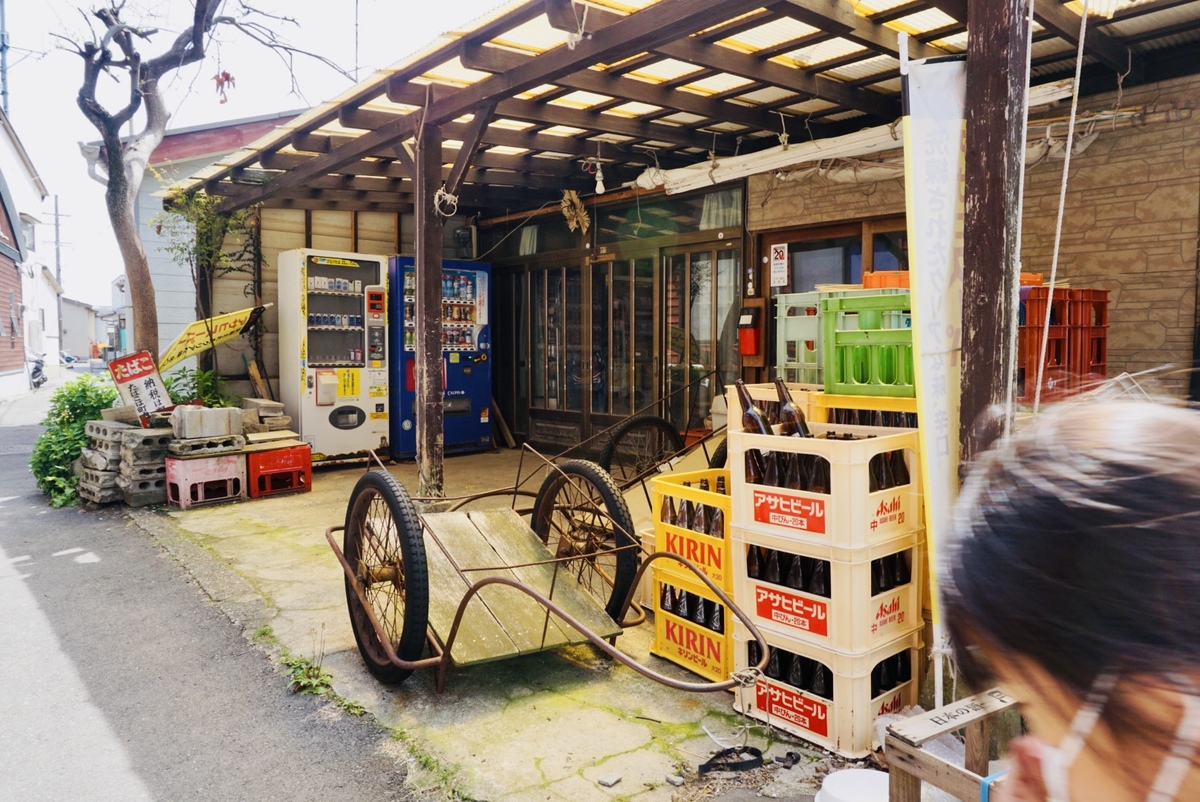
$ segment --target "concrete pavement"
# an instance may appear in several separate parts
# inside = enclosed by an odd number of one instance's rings
[[[633,799],[653,802],[720,796],[719,789],[749,785],[784,799],[806,799],[818,786],[813,770],[824,762],[812,752],[812,766],[789,771],[765,769],[751,777],[701,782],[694,771],[718,746],[704,731],[728,740],[748,722],[732,710],[730,693],[697,695],[670,690],[582,646],[450,671],[446,694],[435,694],[433,671],[418,672],[397,688],[380,685],[363,667],[349,624],[341,569],[323,537],[326,527],[342,523],[350,493],[363,468],[316,469],[311,493],[187,510],[133,510],[134,521],[155,535],[189,567],[205,552],[240,581],[197,578],[218,604],[246,608],[245,627],[271,626],[281,645],[295,653],[311,654],[322,649],[337,692],[360,703],[407,741],[416,756],[411,776],[416,788],[435,786],[471,799],[522,802],[529,800],[587,800]],[[501,451],[447,459],[447,496],[457,496],[514,484],[520,452]],[[617,645],[658,672],[696,681],[694,676],[649,654],[652,623],[624,632]],[[749,742],[777,754],[804,750],[788,737],[755,724]],[[408,489],[416,486],[416,466],[402,463],[388,468]],[[616,787],[604,788],[597,781],[612,774],[622,777]],[[510,498],[493,498],[473,506],[509,506]],[[683,771],[686,785],[678,789],[666,779]],[[254,605],[255,595],[266,602],[261,609]]]
[[[348,620],[341,569],[324,539],[325,528],[342,523],[351,490],[364,467],[316,468],[312,492],[188,510],[160,509],[126,511],[138,527],[168,549],[225,613],[248,632],[272,632],[277,648],[301,656],[321,657],[339,695],[359,702],[411,750],[409,785],[414,789],[461,798],[504,802],[633,799],[649,802],[709,798],[733,800],[748,790],[783,799],[808,800],[828,762],[781,733],[753,724],[748,741],[774,755],[796,750],[811,756],[809,765],[787,770],[766,768],[739,776],[701,780],[694,771],[718,746],[705,731],[727,741],[749,723],[733,711],[731,693],[695,695],[667,689],[602,656],[589,646],[576,647],[451,671],[445,695],[434,693],[432,672],[418,672],[397,688],[380,685],[363,667]],[[447,459],[447,495],[456,496],[513,485],[520,452],[501,451]],[[658,672],[695,681],[695,677],[649,654],[652,624],[624,632],[617,646]],[[50,398],[45,386],[39,399],[21,398],[0,406],[0,415],[17,421],[36,416],[40,399]],[[404,463],[387,467],[407,488],[416,488],[416,466]],[[508,506],[510,498],[493,498],[474,506]],[[620,776],[614,787],[601,787],[599,778]],[[667,778],[681,773],[685,784],[676,788]]]

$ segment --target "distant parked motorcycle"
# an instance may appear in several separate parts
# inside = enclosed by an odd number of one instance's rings
[[[38,355],[27,353],[27,359],[31,363],[30,372],[30,380],[34,391],[47,382],[47,378],[44,368],[45,366],[45,354]]]

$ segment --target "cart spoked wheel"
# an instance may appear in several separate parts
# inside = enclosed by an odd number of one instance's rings
[[[556,557],[572,559],[559,563],[560,568],[572,576],[604,606],[610,617],[616,620],[636,574],[640,558],[635,546],[633,521],[624,498],[612,477],[594,462],[575,460],[562,463],[546,477],[534,502],[532,529]]]
[[[429,602],[428,574],[420,519],[406,491],[390,474],[370,470],[360,478],[353,491],[347,508],[343,547],[345,557],[352,567],[369,605],[397,656],[403,661],[420,660],[426,640]],[[413,671],[400,668],[389,660],[383,644],[358,596],[347,578],[346,592],[350,618],[357,645],[369,671],[381,682],[395,684],[407,678]]]
[[[671,459],[685,449],[684,439],[669,421],[655,415],[644,415],[629,419],[616,428],[600,456],[598,463],[603,469],[611,473],[618,486],[625,487],[644,474]]]

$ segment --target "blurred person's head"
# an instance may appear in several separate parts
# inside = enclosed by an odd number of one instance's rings
[[[1161,774],[1181,774],[1183,790],[1158,798],[1200,799],[1200,775],[1192,746],[1200,734],[1200,454],[1200,413],[1151,402],[1089,401],[1047,411],[1009,441],[981,457],[963,488],[942,574],[945,617],[963,678],[979,691],[996,681],[1020,699],[1031,732],[1056,749],[1042,749],[1050,799],[1142,801]],[[1070,794],[1052,787],[1069,777]]]

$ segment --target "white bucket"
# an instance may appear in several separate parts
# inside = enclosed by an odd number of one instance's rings
[[[889,802],[889,774],[868,769],[849,769],[832,773],[825,778],[820,791],[816,795],[814,802]]]

